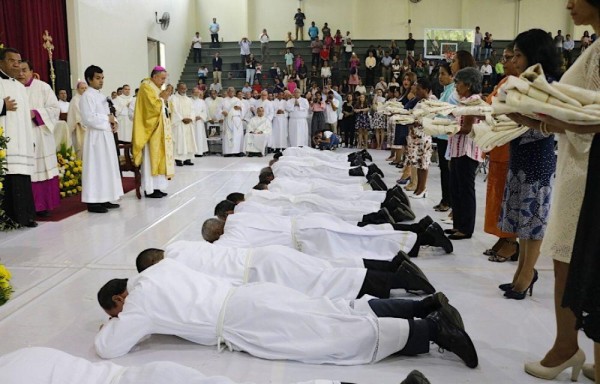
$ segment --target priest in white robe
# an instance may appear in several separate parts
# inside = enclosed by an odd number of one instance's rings
[[[122,88],[122,94],[118,96],[113,102],[115,108],[118,125],[118,136],[120,141],[132,142],[133,122],[129,115],[129,109],[135,101],[131,94],[131,89],[129,85],[125,84]]]
[[[271,147],[277,150],[279,150],[289,147],[289,142],[288,113],[286,110],[287,100],[284,98],[289,95],[289,91],[277,93],[277,99],[272,102],[273,109],[274,113],[272,126]]]
[[[197,152],[197,148],[195,134],[195,119],[194,110],[191,98],[187,97],[187,85],[182,82],[177,85],[177,91],[170,99],[173,108],[171,118],[173,129],[174,154],[176,166],[190,165],[194,165],[191,160]]]
[[[60,112],[58,100],[50,86],[46,83],[34,78],[33,68],[29,61],[22,61],[20,74],[18,80],[26,87],[32,119],[30,124],[33,130],[35,146],[35,168],[31,177],[33,194],[36,213],[41,216],[48,216],[51,211],[60,205],[60,196],[58,163],[56,152],[56,142],[54,136],[55,125],[59,118]]]
[[[0,376],[3,384],[132,384],[163,384],[167,383],[182,384],[235,384],[235,382],[226,377],[218,376],[207,376],[192,368],[172,362],[158,361],[132,366],[121,366],[108,361],[92,362],[82,358],[71,355],[56,349],[41,347],[28,347],[0,356]],[[316,380],[297,384],[342,384],[338,381],[323,380]]]
[[[315,194],[328,199],[338,199],[341,197],[345,200],[352,201],[357,200],[383,202],[386,196],[386,191],[381,191],[366,190],[361,184],[350,184],[346,185],[340,184],[332,184],[324,185],[320,180],[306,179],[296,179],[288,177],[277,177],[268,184],[268,190],[294,196],[294,195]]]
[[[356,184],[361,185],[365,183],[366,179],[362,177],[349,176],[350,168],[349,166],[344,166],[344,168],[339,168],[332,165],[328,167],[324,167],[305,164],[298,162],[278,162],[280,161],[274,163],[271,167],[276,178],[277,177],[304,178],[313,178],[327,180],[339,184]],[[361,171],[363,175],[367,175],[369,171],[367,167],[361,167]]]
[[[282,152],[284,156],[289,157],[311,158],[315,158],[326,161],[330,162],[349,163],[348,156],[347,154],[340,154],[329,151],[323,151],[309,147],[293,147],[287,148]]]
[[[202,236],[206,241],[214,242],[218,245],[238,247],[255,247],[267,245],[282,245],[294,248],[302,252],[323,258],[330,261],[340,258],[350,258],[354,260],[356,266],[361,266],[363,259],[390,261],[400,251],[410,254],[417,241],[417,235],[411,232],[395,231],[391,224],[371,225],[359,227],[334,216],[323,213],[309,213],[298,216],[283,216],[248,213],[235,213],[227,216],[226,222],[220,224],[207,220],[202,229]]]
[[[14,48],[0,49],[0,127],[4,128],[3,136],[11,138],[7,144],[6,157],[6,165],[7,169],[4,180],[4,198],[2,204],[2,208],[11,222],[3,223],[9,228],[18,225],[33,227],[37,226],[35,219],[35,208],[31,184],[31,178],[35,168],[33,131],[30,123],[31,117],[28,98],[25,87],[15,79],[19,76],[21,58],[20,53]]]
[[[119,208],[119,204],[110,203],[120,199],[124,195],[119,167],[119,162],[115,148],[115,142],[113,133],[117,128],[116,118],[110,113],[107,98],[100,91],[103,85],[104,76],[101,68],[93,65],[86,69],[85,78],[89,87],[82,96],[80,102],[80,110],[82,122],[87,129],[85,133],[83,155],[82,192],[82,202],[87,203],[89,212],[98,213],[107,213],[108,209]]]
[[[221,134],[223,122],[223,117],[220,112],[221,110],[221,105],[224,99],[218,95],[217,91],[211,89],[210,95],[205,101],[207,106],[208,112],[208,121],[207,128],[209,137],[220,136]]]
[[[242,102],[234,94],[235,91],[233,87],[227,89],[227,96],[222,101],[220,106],[219,113],[223,122],[222,140],[223,152],[223,156],[231,156],[235,155],[239,156],[243,156],[243,139],[244,135],[242,117]]]
[[[309,108],[309,103],[305,98],[301,97],[301,93],[299,89],[294,90],[294,97],[286,102],[286,110],[289,115],[289,143],[291,147],[304,146],[309,146],[310,143],[309,138],[309,128],[307,120]]]
[[[215,278],[195,271],[175,261],[167,259],[152,266],[131,279],[112,279],[98,291],[98,302],[111,319],[97,333],[94,344],[97,354],[103,358],[114,358],[127,354],[141,339],[153,334],[171,334],[195,343],[210,346],[225,347],[232,351],[243,351],[260,358],[278,360],[291,360],[314,364],[359,365],[376,362],[396,352],[409,355],[427,353],[432,340],[442,348],[457,353],[469,367],[476,367],[478,363],[475,349],[463,326],[458,310],[442,302],[428,314],[411,314],[398,310],[381,311],[380,302],[395,308],[394,300],[364,298],[350,301],[340,299],[312,298],[289,288],[269,283],[256,283],[235,287],[226,280]],[[426,319],[414,319],[415,315]]]
[[[250,156],[254,155],[263,156],[266,154],[266,150],[271,134],[272,129],[270,121],[265,115],[265,111],[263,107],[259,106],[256,111],[257,115],[252,118],[248,124],[245,140],[245,151]]]
[[[86,128],[81,121],[81,112],[80,114],[79,104],[81,96],[88,88],[87,83],[81,81],[77,83],[75,95],[73,97],[69,106],[69,111],[67,114],[67,123],[72,140],[73,146],[76,152],[78,159],[82,159],[83,146],[84,136]]]
[[[208,109],[204,97],[204,92],[194,86],[192,93],[192,105],[195,118],[194,127],[194,132],[197,150],[194,157],[201,157],[209,151],[206,133],[206,126],[208,118]]]
[[[288,287],[312,297],[327,297],[333,299],[341,298],[351,300],[367,295],[383,298],[389,298],[391,289],[401,288],[413,291],[423,291],[434,294],[434,289],[423,274],[406,256],[400,257],[398,261],[388,263],[389,270],[381,270],[381,265],[376,265],[377,269],[370,269],[363,267],[334,267],[331,263],[284,246],[268,246],[248,249],[242,248],[224,247],[204,242],[178,241],[168,245],[164,251],[154,248],[145,249],[136,257],[136,266],[139,273],[166,258],[179,262],[194,270],[214,277],[228,280],[233,286],[264,282],[272,283]],[[371,260],[364,260],[365,266],[373,264]]]

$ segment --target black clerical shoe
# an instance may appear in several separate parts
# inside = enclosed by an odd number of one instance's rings
[[[381,204],[389,210],[392,211],[398,208],[402,208],[406,207],[406,204],[400,200],[397,196],[394,196],[390,199],[389,199],[387,203]]]
[[[383,205],[386,205],[391,199],[395,197],[401,201],[406,205],[410,206],[409,204],[408,197],[404,194],[400,192],[397,188],[393,187],[393,188],[387,190],[386,197],[384,200]]]
[[[244,157],[246,155],[243,153],[239,153],[234,156],[240,157]]]
[[[87,208],[88,212],[95,213],[104,213],[108,212],[108,208],[104,207],[102,203],[89,203]]]
[[[379,174],[383,179],[384,177],[384,175],[380,168],[375,164],[373,163],[368,166],[368,175],[377,174]]]
[[[387,185],[385,183],[378,174],[373,174],[367,178],[368,182],[374,190],[381,191],[387,191],[388,189]],[[374,182],[377,186],[377,188],[374,188],[373,186]]]
[[[395,186],[390,189],[394,191],[395,195],[409,207],[411,206],[411,204],[410,200],[402,187],[396,184]]]
[[[203,155],[201,155],[195,154],[194,157],[199,158],[203,157]]]
[[[168,194],[168,193],[158,190],[153,191],[155,192],[157,191],[164,196],[167,196]]]
[[[357,156],[351,161],[350,162],[351,166],[366,166],[366,164],[361,156]]]
[[[102,206],[108,209],[115,209],[121,207],[119,206],[121,205],[108,202],[104,202],[106,203],[102,203]]]
[[[432,322],[435,326],[436,330],[435,335],[432,335],[431,340],[443,349],[454,353],[463,360],[469,368],[475,368],[478,364],[478,356],[472,341],[461,325],[462,321],[458,312],[455,308],[449,305],[445,305],[439,310],[434,312],[427,316],[427,320]]]
[[[434,294],[426,297],[420,301],[418,307],[421,307],[415,311],[415,317],[420,318],[426,318],[430,314],[438,310],[444,306],[444,305],[448,305],[449,300],[443,292],[437,292]],[[461,321],[462,324],[462,318]]]
[[[399,384],[431,384],[429,380],[419,371],[418,370],[414,370],[409,373],[409,375]]]
[[[48,217],[50,216],[50,212],[48,210],[44,210],[42,211],[38,211],[36,212],[36,216],[41,217]]]
[[[391,210],[391,214],[394,219],[396,223],[400,223],[404,221],[410,221],[415,219],[416,217],[412,210],[403,203],[400,203],[401,205],[392,211]]]
[[[434,223],[433,219],[429,216],[428,215],[419,220],[419,223],[418,223],[422,230],[425,231],[430,225]]]
[[[30,221],[23,226],[30,228],[34,228],[38,226],[38,223],[36,221],[32,220]]]
[[[176,166],[181,166],[179,167],[183,166],[183,162],[180,160],[175,160]]]
[[[443,230],[438,223],[433,222],[433,223],[429,225],[421,237],[421,245],[426,245],[443,248],[446,253],[453,253],[453,245],[449,238],[445,235]]]
[[[421,291],[431,295],[436,291],[424,274],[414,263],[403,262],[398,269],[392,280],[392,288],[401,288],[407,291]]]
[[[189,160],[185,160],[183,163],[183,165],[189,166],[193,166],[195,164],[190,161],[192,160],[187,159]]]
[[[164,197],[163,193],[158,190],[154,190],[153,193],[149,194],[145,192],[144,193],[145,197],[150,198],[160,198]]]
[[[361,222],[362,226],[369,224],[393,224],[394,222],[393,218],[390,214],[387,208],[385,207],[376,212],[364,215]]]
[[[363,150],[359,152],[363,158],[370,161],[371,162],[373,161],[372,157],[365,148]]]
[[[361,166],[349,169],[349,176],[365,176],[364,172],[363,171]]]

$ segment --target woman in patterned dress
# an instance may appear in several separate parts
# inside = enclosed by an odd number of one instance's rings
[[[361,148],[366,149],[368,142],[368,132],[371,128],[369,117],[369,110],[370,108],[364,94],[360,94],[356,103],[354,106],[354,110],[356,117],[356,121],[355,126],[358,133],[358,137],[357,148]]]
[[[383,107],[385,103],[385,98],[383,97],[383,93],[381,89],[377,89],[376,94],[373,101],[372,107],[372,111],[371,126],[375,133],[376,145],[376,149],[381,150],[384,140],[385,135],[385,131],[387,127],[387,116],[383,112]]]

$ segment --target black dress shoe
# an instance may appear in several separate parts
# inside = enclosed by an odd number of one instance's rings
[[[34,228],[38,226],[38,223],[35,221],[32,220],[30,221],[23,226],[30,228]]]
[[[168,193],[158,190],[154,190],[154,192],[158,192],[157,191],[164,196],[167,196],[168,194]]]
[[[175,160],[176,166],[181,166],[179,167],[183,166],[183,162],[180,160]]]
[[[399,384],[431,384],[429,380],[419,371],[418,370],[414,370],[409,373],[409,375]]]
[[[419,226],[425,231],[430,225],[434,223],[433,219],[429,216],[428,215],[419,220]]]
[[[363,226],[367,224],[391,224],[395,223],[393,218],[389,212],[387,208],[384,207],[378,211],[370,214],[364,215],[362,219]]]
[[[368,175],[377,174],[378,174],[383,178],[384,178],[384,174],[381,170],[376,164],[373,163],[368,166]]]
[[[394,219],[396,223],[400,223],[404,221],[409,221],[414,220],[416,216],[415,215],[411,209],[404,204],[402,202],[401,205],[397,208],[392,211],[391,210],[391,214]]]
[[[453,247],[452,243],[450,239],[452,235],[448,237],[445,236],[443,230],[439,224],[434,222],[428,227],[421,238],[422,239],[421,244],[426,245],[443,248],[445,252],[449,254],[453,252]]]
[[[150,198],[160,198],[164,197],[163,193],[157,190],[154,190],[154,192],[150,194],[144,192],[145,197]]]
[[[371,162],[373,161],[372,157],[365,148],[363,150],[359,152],[362,156],[365,159],[370,161]]]
[[[357,167],[349,169],[349,176],[365,176],[364,171],[363,173],[362,167]]]
[[[195,164],[190,161],[192,160],[187,159],[189,160],[185,160],[183,163],[183,165],[189,166],[193,166]]]
[[[246,155],[243,153],[239,153],[234,156],[240,157],[244,157]]]
[[[457,240],[470,239],[472,236],[472,234],[464,234],[455,232],[447,237],[449,238],[447,239],[453,240]]]
[[[455,308],[449,305],[445,305],[439,310],[434,312],[427,317],[427,320],[432,321],[436,328],[436,335],[432,336],[432,341],[445,350],[452,352],[462,359],[468,367],[473,368],[477,367],[478,363],[478,357],[474,346],[469,336],[465,331],[463,326],[461,325],[462,321],[458,312]]]
[[[50,216],[50,212],[47,210],[42,210],[44,211],[40,211],[36,212],[36,216],[41,217],[48,217]]]
[[[88,212],[95,213],[106,213],[108,212],[108,208],[104,207],[102,203],[94,203],[92,204],[88,204],[88,209],[87,207]]]
[[[399,198],[406,206],[410,207],[411,205],[410,200],[401,186],[396,184],[395,186],[390,189],[394,192],[395,196]]]
[[[374,190],[383,191],[387,191],[388,189],[387,185],[385,183],[378,174],[374,174],[367,178],[369,182],[369,184],[373,187],[372,183],[376,183],[378,189],[373,188]]]
[[[420,301],[419,304],[420,309],[417,311],[415,311],[415,317],[420,318],[426,318],[430,314],[438,310],[443,306],[448,304],[449,301],[445,294],[441,292],[436,292],[435,294],[428,296]]]
[[[201,155],[195,154],[194,157],[199,158],[203,157],[203,155]]]
[[[120,205],[119,204],[115,204],[108,202],[104,202],[106,203],[102,203],[102,206],[108,209],[115,209],[120,207]]]
[[[421,291],[430,294],[435,293],[435,289],[428,280],[422,271],[413,263],[403,262],[400,266],[392,279],[392,288],[401,288],[407,291]]]

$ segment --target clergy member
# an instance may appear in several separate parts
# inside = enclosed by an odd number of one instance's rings
[[[60,110],[60,112],[59,119],[62,120],[66,121],[67,120],[67,116],[70,104],[68,100],[68,95],[66,90],[62,89],[58,91],[58,102]]]
[[[133,123],[129,116],[129,108],[132,102],[134,102],[133,98],[131,94],[131,90],[129,85],[125,84],[122,88],[122,94],[117,97],[113,102],[116,111],[116,115],[118,122],[118,134],[119,140],[127,142],[131,142],[132,136]]]
[[[204,99],[204,92],[194,86],[192,93],[192,105],[195,118],[194,129],[197,151],[196,149],[195,157],[202,157],[205,153],[209,151],[206,133],[206,125],[208,118],[208,110],[207,105]]]
[[[244,134],[243,130],[242,113],[242,102],[235,95],[235,90],[232,86],[227,89],[227,96],[221,101],[220,110],[221,119],[223,122],[222,143],[224,156],[243,156],[243,138]]]
[[[289,288],[270,283],[258,283],[234,287],[230,282],[197,272],[175,261],[167,259],[154,265],[131,279],[112,279],[100,289],[97,296],[99,304],[111,318],[97,333],[94,344],[97,354],[103,358],[115,358],[126,354],[142,339],[153,334],[171,334],[197,344],[227,348],[233,351],[244,351],[259,358],[277,360],[292,360],[313,364],[353,365],[375,363],[396,352],[404,355],[428,353],[431,340],[445,350],[456,353],[471,369],[479,365],[476,350],[464,328],[461,316],[455,308],[445,303],[428,313],[411,313],[392,299],[357,299],[352,301],[308,296]]]
[[[83,154],[82,195],[82,202],[87,203],[89,213],[106,213],[110,209],[119,208],[119,204],[110,203],[120,199],[123,194],[122,182],[119,167],[119,162],[115,148],[114,132],[117,128],[117,120],[110,112],[107,98],[100,92],[102,88],[104,79],[103,71],[99,66],[91,65],[85,71],[84,76],[89,87],[81,97],[80,104],[81,121],[87,128],[85,132]]]
[[[88,89],[87,82],[79,81],[76,86],[76,91],[69,105],[69,110],[67,114],[67,123],[72,140],[73,145],[78,159],[82,159],[82,154],[85,129],[81,121],[81,116],[79,106],[81,95]]]
[[[248,156],[264,156],[271,134],[272,128],[271,123],[265,115],[265,111],[263,107],[259,106],[256,111],[257,115],[250,120],[247,127],[246,142],[245,149]]]
[[[134,161],[136,165],[141,166],[142,182],[146,197],[155,198],[161,198],[167,195],[165,191],[168,184],[167,180],[174,175],[174,165],[173,142],[170,117],[168,113],[168,104],[169,92],[161,89],[167,79],[167,73],[165,68],[158,66],[152,70],[149,79],[145,79],[140,86],[136,99],[133,123],[133,137],[132,135]]]
[[[214,90],[210,90],[210,97],[205,100],[207,106],[208,112],[208,122],[207,126],[209,135],[209,137],[219,136],[221,133],[223,122],[223,118],[220,112],[223,99],[222,97],[218,96],[218,92]]]
[[[272,102],[274,114],[272,124],[271,147],[278,151],[288,147],[289,143],[288,122],[288,114],[286,110],[287,99],[292,95],[287,91],[277,93],[277,99]]]
[[[187,87],[185,83],[181,82],[177,86],[177,92],[169,99],[173,107],[171,118],[173,129],[174,157],[177,166],[190,165],[194,165],[191,160],[197,151],[197,147],[195,135],[195,116],[192,101],[187,95]]]
[[[294,91],[294,97],[289,100],[286,105],[286,109],[289,114],[289,142],[291,147],[304,146],[309,146],[309,129],[307,120],[309,108],[309,103],[305,98],[301,97],[301,92],[299,88]]]
[[[31,113],[31,125],[33,129],[35,146],[35,168],[32,177],[32,187],[36,213],[43,217],[48,216],[51,211],[60,205],[59,172],[56,151],[57,147],[54,136],[54,127],[59,118],[60,110],[58,100],[50,86],[45,82],[35,79],[31,61],[25,60],[20,64],[21,70],[18,80],[25,85],[27,91]]]
[[[4,137],[10,138],[6,152],[6,172],[4,180],[4,198],[1,206],[8,218],[18,225],[30,227],[36,227],[35,214],[35,208],[31,184],[31,177],[35,169],[34,152],[34,141],[28,97],[24,86],[15,79],[19,76],[21,58],[20,54],[16,49],[10,48],[0,49],[0,127],[4,128]],[[6,223],[9,227],[11,223]]]

